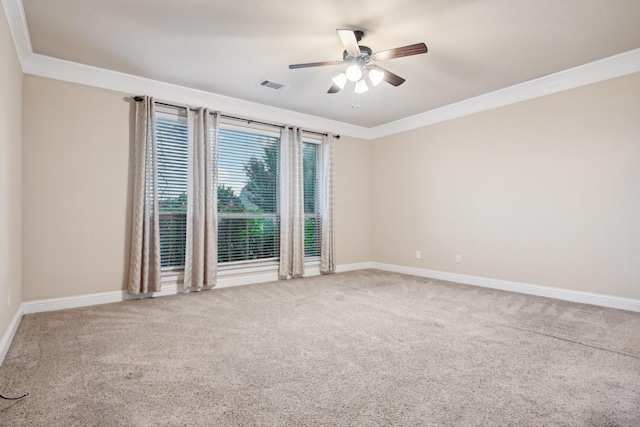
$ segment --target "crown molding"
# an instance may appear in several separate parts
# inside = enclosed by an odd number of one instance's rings
[[[372,128],[369,139],[375,139],[403,132],[476,113],[552,94],[634,73],[640,72],[640,49],[636,49],[596,61],[512,86],[452,104]]]
[[[23,4],[21,0],[1,0],[4,8],[8,23],[14,42],[18,57],[22,67],[24,62],[33,52],[26,20]]]
[[[321,131],[329,131],[337,134],[350,136],[363,139],[369,139],[370,129],[350,124],[256,103],[177,85],[114,71],[37,54],[31,54],[23,63],[23,71],[27,74],[117,91],[133,95],[147,95],[167,101],[196,106],[208,107],[226,113],[284,124],[288,124]]]
[[[372,140],[480,112],[540,97],[630,74],[640,72],[640,48],[519,84],[381,125],[369,128],[233,98],[199,90],[37,54],[33,53],[23,6],[22,0],[2,0],[23,72],[28,74],[117,91],[134,95],[143,94],[172,102],[209,107],[230,114],[325,131],[366,140]]]

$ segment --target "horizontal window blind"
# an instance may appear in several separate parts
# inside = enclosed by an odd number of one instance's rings
[[[279,178],[279,134],[271,132],[256,132],[240,130],[235,127],[223,127],[219,131],[218,175],[218,199],[217,203],[219,215],[218,230],[218,261],[221,263],[262,260],[277,260],[279,256],[279,224],[277,187]]]
[[[316,143],[303,142],[303,175],[304,209],[305,216],[304,225],[304,237],[305,257],[316,257],[320,256],[321,242],[321,232],[319,186],[320,145]]]
[[[158,196],[160,231],[160,245],[161,267],[166,268],[182,268],[184,264],[186,236],[187,182],[188,132],[186,117],[158,112],[156,116],[158,189]]]

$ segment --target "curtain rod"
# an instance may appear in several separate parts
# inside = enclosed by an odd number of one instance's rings
[[[226,119],[242,121],[248,124],[253,124],[253,123],[282,129],[286,126],[249,119],[233,116],[227,115],[220,113],[220,117]],[[183,108],[190,109],[196,109],[188,105],[172,104],[164,102],[155,101],[155,103],[163,106]],[[325,136],[329,135],[326,133],[302,129],[303,132],[318,135]],[[134,96],[133,99],[137,102],[141,102],[144,98],[139,96]],[[333,137],[340,140],[340,135],[333,135]]]

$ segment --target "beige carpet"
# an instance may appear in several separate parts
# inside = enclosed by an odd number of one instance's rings
[[[640,314],[377,271],[369,270],[320,277],[247,286],[24,316],[0,373],[0,394],[15,395],[28,391],[31,396],[16,402],[0,401],[0,426],[234,426],[329,425],[348,426],[489,425],[640,426]]]

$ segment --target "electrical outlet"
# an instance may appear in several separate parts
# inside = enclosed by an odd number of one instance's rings
[[[416,259],[421,259],[421,253],[420,251],[416,251],[415,254]]]
[[[459,255],[456,255],[456,263],[461,263],[461,255],[457,254]]]

